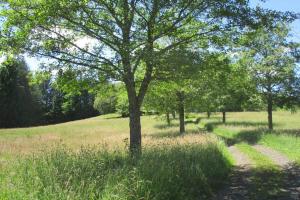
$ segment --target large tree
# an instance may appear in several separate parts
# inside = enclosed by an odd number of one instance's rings
[[[140,108],[152,77],[153,73],[157,68],[156,58],[178,45],[191,42],[202,37],[220,33],[220,30],[229,29],[232,22],[253,21],[257,19],[254,15],[249,16],[250,9],[247,0],[178,0],[174,1],[164,0],[118,0],[114,1],[108,0],[54,0],[50,1],[44,0],[5,0],[1,10],[4,21],[1,33],[2,37],[1,44],[5,44],[4,47],[22,48],[24,50],[36,55],[49,57],[61,62],[99,70],[104,73],[112,79],[124,81],[128,95],[130,119],[130,150],[141,149],[141,135]],[[138,79],[136,75],[137,71],[143,72],[143,76]],[[263,10],[258,10],[259,14],[264,14]],[[279,13],[273,13],[273,17]]]
[[[242,39],[242,43],[246,49],[243,53],[243,57],[240,61],[240,64],[247,65],[252,75],[252,80],[256,85],[258,92],[262,95],[265,100],[267,105],[268,121],[268,127],[271,131],[273,128],[273,121],[272,112],[274,103],[278,105],[287,105],[292,106],[291,101],[295,99],[296,88],[294,87],[297,83],[296,70],[295,44],[289,41],[288,37],[289,33],[289,30],[286,24],[282,23],[278,23],[273,29],[266,29],[265,27],[261,27],[257,30],[248,32]]]

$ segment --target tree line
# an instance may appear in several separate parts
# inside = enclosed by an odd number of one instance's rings
[[[252,8],[247,0],[178,0],[174,1],[164,0],[90,0],[86,1],[56,0],[49,1],[43,0],[24,1],[14,0],[2,0],[1,18],[2,22],[0,43],[3,51],[18,53],[26,52],[38,56],[50,58],[56,61],[55,66],[63,70],[68,66],[75,71],[96,70],[108,83],[104,88],[112,92],[122,90],[118,95],[119,102],[123,101],[124,109],[129,117],[130,137],[130,151],[138,154],[141,150],[141,117],[143,106],[148,105],[168,114],[176,107],[180,120],[180,132],[184,133],[184,114],[189,105],[194,105],[192,109],[201,109],[206,105],[206,112],[221,111],[225,122],[226,112],[240,108],[246,98],[258,103],[258,98],[268,103],[269,126],[272,130],[272,105],[277,101],[279,105],[293,107],[299,102],[297,94],[299,84],[295,76],[295,66],[299,45],[288,41],[287,37],[288,31],[285,25],[296,19],[297,14],[289,12],[279,12],[258,7]],[[98,95],[95,102],[101,108],[114,103],[116,99],[115,95],[107,97]],[[172,103],[155,103],[161,98]],[[98,89],[94,84],[88,84],[90,89]],[[151,94],[158,97],[151,99]],[[104,105],[101,99],[105,99]]]
[[[81,74],[71,69],[72,68],[61,69],[55,74],[48,70],[41,70],[34,73],[30,71],[23,57],[17,56],[8,56],[2,64],[0,64],[0,114],[0,127],[8,128],[11,127],[19,127],[50,124],[85,118],[94,116],[98,114],[98,112],[93,106],[95,95],[87,88],[88,80]]]

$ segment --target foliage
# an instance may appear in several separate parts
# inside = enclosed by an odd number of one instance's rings
[[[39,119],[40,110],[39,109],[39,105],[31,91],[28,78],[29,74],[28,69],[25,62],[22,57],[18,57],[8,56],[4,62],[0,66],[0,114],[0,127],[14,127],[34,125]]]
[[[117,98],[117,102],[116,107],[117,113],[118,113],[123,117],[128,117],[129,115],[129,109],[128,111],[129,104],[127,94],[124,88],[122,88],[124,87],[120,88]]]
[[[1,78],[1,107],[2,111],[1,120],[1,127],[13,127],[55,123],[95,116],[98,112],[93,109],[94,96],[93,92],[89,92],[87,85],[97,84],[95,80],[88,77],[84,77],[82,73],[73,71],[69,67],[69,69],[60,70],[56,75],[47,68],[44,67],[40,70],[33,73],[28,71],[25,61],[20,57],[15,58],[11,57],[6,60],[1,66],[1,70],[0,74]]]
[[[156,61],[170,50],[176,49],[180,46],[204,39],[214,40],[223,43],[217,39],[231,27],[248,25],[254,27],[260,24],[265,25],[272,24],[272,21],[279,19],[291,20],[295,18],[294,13],[283,13],[264,10],[260,8],[251,9],[248,1],[233,0],[215,1],[180,0],[174,1],[125,1],[121,0],[117,1],[102,0],[98,1],[42,0],[25,1],[13,0],[6,0],[1,3],[6,9],[1,10],[0,16],[3,19],[0,44],[8,51],[26,51],[36,55],[52,58],[65,65],[71,64],[75,66],[98,70],[111,79],[123,81],[126,88],[129,106],[131,134],[130,149],[141,148],[141,137],[140,110],[149,85],[155,74],[160,71],[160,67]],[[137,72],[143,72],[142,79],[137,78]]]
[[[283,106],[284,105],[292,105],[288,102],[299,96],[294,93],[295,86],[294,88],[293,86],[297,80],[296,71],[296,59],[293,52],[296,49],[293,49],[294,44],[288,41],[289,30],[286,24],[278,23],[276,27],[272,30],[268,30],[264,28],[249,32],[242,38],[241,43],[245,46],[246,50],[244,53],[243,57],[239,64],[244,65],[248,65],[251,76],[253,81],[256,85],[259,92],[265,100],[271,98],[272,103]]]

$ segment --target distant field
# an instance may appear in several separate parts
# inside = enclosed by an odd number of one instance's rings
[[[128,118],[119,118],[118,115],[112,114],[88,119],[69,122],[55,125],[43,126],[28,128],[4,129],[0,129],[0,155],[7,155],[24,153],[28,153],[45,148],[45,145],[62,144],[75,149],[80,147],[83,145],[93,145],[106,143],[108,145],[114,147],[127,145],[125,141],[129,136],[129,131]],[[156,116],[142,116],[142,132],[144,137],[149,136],[153,136],[157,137],[165,135],[173,135],[178,133],[177,122],[174,122],[172,127],[166,127],[166,122]],[[197,126],[193,124],[187,124],[187,131],[197,131]],[[148,141],[145,138],[145,143]]]
[[[118,147],[127,145],[125,141],[129,136],[129,127],[127,118],[119,118],[117,114],[112,114],[88,119],[75,121],[54,125],[27,128],[7,129],[0,129],[0,155],[5,156],[13,155],[23,153],[28,153],[45,148],[45,144],[49,147],[56,144],[63,144],[73,148],[77,149],[83,145],[92,145],[105,143],[112,147]],[[284,145],[292,146],[300,152],[299,140],[300,136],[300,113],[291,114],[290,112],[274,112],[274,134],[265,134],[267,126],[267,116],[266,112],[251,112],[227,113],[227,122],[224,126],[221,122],[221,116],[219,113],[212,115],[210,120],[205,119],[205,115],[201,115],[202,119],[200,123],[205,124],[210,123],[214,125],[217,132],[227,138],[240,136],[251,135],[248,139],[252,140],[260,139],[256,141],[267,145],[271,145],[275,147],[279,141]],[[156,116],[142,116],[142,132],[145,139],[143,142],[145,144],[150,141],[149,136],[155,137],[166,136],[170,136],[178,134],[178,121],[174,120],[171,127],[167,127],[164,120]],[[189,122],[187,125],[187,132],[198,132],[200,126]],[[263,133],[264,137],[260,137]]]

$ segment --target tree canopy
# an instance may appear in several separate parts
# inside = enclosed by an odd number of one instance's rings
[[[140,110],[149,85],[154,76],[160,73],[160,67],[159,62],[160,58],[179,46],[193,43],[206,41],[207,49],[211,43],[222,42],[222,35],[228,31],[242,31],[244,26],[256,28],[262,25],[272,27],[273,21],[280,20],[290,21],[296,17],[293,13],[282,13],[258,8],[254,9],[249,6],[249,0],[178,0],[174,1],[164,0],[119,0],[115,1],[105,0],[86,0],[82,1],[68,0],[55,0],[51,1],[43,0],[22,1],[16,0],[6,0],[2,2],[1,16],[2,22],[0,43],[3,49],[17,53],[26,52],[39,56],[49,57],[57,61],[58,66],[72,65],[72,67],[88,68],[98,70],[110,79],[124,82],[127,94],[130,123],[130,150],[140,152],[141,146],[141,135]]]

